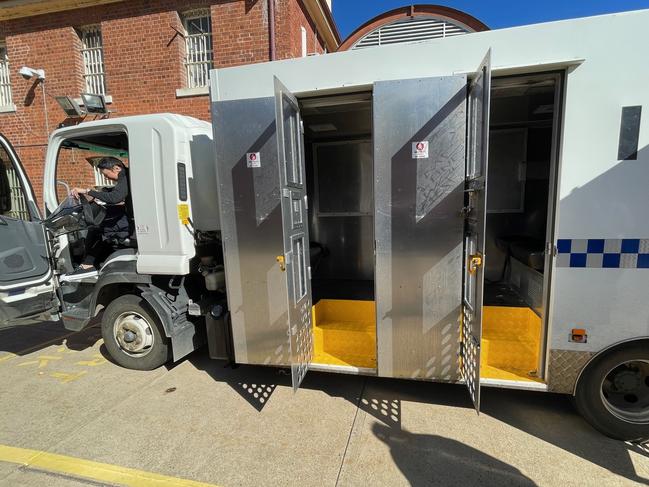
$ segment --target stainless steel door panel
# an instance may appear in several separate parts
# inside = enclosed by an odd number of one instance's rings
[[[374,113],[375,209],[377,332],[378,372],[380,376],[454,381],[458,378],[457,353],[462,287],[463,220],[462,216],[465,167],[466,119],[466,76],[377,82],[374,86]],[[419,142],[428,143],[428,157],[423,153],[416,155],[413,145]]]
[[[470,210],[466,219],[464,258],[463,308],[461,328],[461,341],[459,362],[461,374],[468,388],[476,409],[479,413],[480,405],[480,351],[482,332],[482,310],[484,277],[485,241],[489,127],[490,91],[491,80],[489,51],[471,83],[468,92],[468,109],[466,179],[467,206]]]
[[[280,183],[282,195],[281,202],[283,225],[283,239],[284,245],[283,256],[285,260],[288,297],[288,327],[291,355],[292,388],[297,389],[307,373],[311,360],[313,348],[311,317],[311,277],[308,227],[306,219],[307,205],[304,148],[301,117],[297,101],[279,80],[275,78],[275,97]]]
[[[267,98],[213,103],[212,109],[220,207],[228,300],[231,314],[235,358],[238,363],[274,365],[290,365],[290,348],[287,333],[288,316],[286,275],[275,258],[284,253],[284,238],[282,222],[280,179],[279,175],[275,115],[275,98]],[[259,153],[259,167],[248,167],[246,153]]]

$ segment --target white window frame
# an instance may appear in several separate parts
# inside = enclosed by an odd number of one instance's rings
[[[186,89],[206,88],[209,84],[209,72],[213,65],[213,46],[211,13],[209,9],[198,9],[185,12],[181,15],[184,29],[185,47],[185,58],[184,62],[186,73]],[[199,29],[203,31],[198,34],[190,34],[188,26],[192,23],[199,26]]]
[[[306,28],[303,26],[301,26],[301,56],[303,57],[307,57],[308,55],[308,49],[307,32]]]
[[[15,106],[12,99],[12,90],[10,74],[10,68],[6,43],[4,41],[0,41],[0,111],[15,111]]]
[[[86,26],[79,29],[79,35],[81,42],[81,52],[83,60],[84,70],[84,79],[86,92],[93,94],[107,95],[104,65],[103,42],[101,27],[99,24]]]

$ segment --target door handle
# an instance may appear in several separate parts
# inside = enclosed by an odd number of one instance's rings
[[[481,253],[477,253],[469,256],[468,263],[468,272],[473,275],[477,272],[478,268],[482,267],[483,263],[483,257]]]
[[[280,255],[276,257],[276,261],[279,263],[280,269],[283,272],[287,271],[286,270],[285,258],[284,255]]]

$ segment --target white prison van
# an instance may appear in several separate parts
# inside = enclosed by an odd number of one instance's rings
[[[620,438],[638,438],[649,433],[649,224],[645,214],[649,204],[649,118],[640,114],[649,103],[649,64],[637,61],[637,48],[649,45],[649,10],[478,33],[450,38],[216,70],[211,73],[212,110],[227,291],[235,360],[248,364],[292,365],[295,387],[310,369],[421,380],[465,382],[478,409],[481,385],[575,394],[578,410],[602,432]]]
[[[51,309],[70,330],[82,329],[103,309],[102,332],[109,353],[123,366],[145,370],[182,357],[207,341],[211,356],[239,363],[291,368],[296,390],[308,370],[466,384],[478,410],[481,385],[571,394],[584,418],[605,434],[620,439],[649,438],[649,222],[644,213],[649,204],[649,127],[642,111],[649,103],[649,64],[638,61],[637,50],[649,44],[649,10],[471,34],[457,37],[211,71],[212,124],[172,114],[116,118],[61,128],[51,135],[45,165],[44,198],[48,217],[42,226],[33,194],[12,145],[0,138],[0,321],[14,323]],[[80,161],[89,153],[116,155],[127,160],[133,200],[134,240],[120,243],[93,279],[71,282],[64,277],[80,261],[92,217],[85,206],[61,209],[62,160]],[[23,206],[17,209],[13,187],[19,187]]]

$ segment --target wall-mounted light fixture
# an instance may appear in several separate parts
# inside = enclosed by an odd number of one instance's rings
[[[45,123],[46,137],[49,137],[49,126],[47,110],[46,95],[44,84],[45,80],[45,71],[42,69],[36,69],[25,66],[20,68],[19,73],[24,79],[29,80],[35,78],[35,84],[41,81],[41,85],[43,100],[43,107],[44,111]]]
[[[19,74],[24,78],[28,80],[34,78],[39,81],[45,81],[45,71],[42,69],[36,69],[24,66],[19,70]]]

